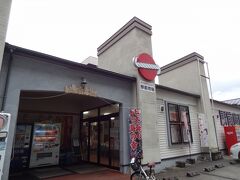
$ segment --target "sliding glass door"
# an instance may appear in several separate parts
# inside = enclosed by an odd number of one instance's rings
[[[89,125],[89,130],[90,128],[89,135],[90,139],[89,144],[89,161],[95,163],[99,162],[98,161],[98,133],[99,135],[98,130],[98,122],[90,122]]]
[[[107,165],[109,165],[109,142],[110,144],[109,137],[110,139],[109,132],[109,121],[100,121],[100,154],[99,152],[100,158],[100,164]]]
[[[84,155],[82,156],[82,160],[85,161],[102,165],[114,168],[119,169],[119,149],[120,145],[119,140],[119,123],[119,110],[110,113],[106,113],[106,111],[109,111],[109,108],[104,107],[99,109],[99,113],[94,114],[100,114],[96,117],[90,117],[83,119],[81,123],[81,127],[80,131],[81,131],[82,151]]]

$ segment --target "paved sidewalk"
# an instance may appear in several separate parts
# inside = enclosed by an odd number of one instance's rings
[[[172,167],[165,170],[164,170],[158,174],[157,173],[157,178],[161,180],[164,179],[168,180],[169,179],[175,179],[172,177],[176,177],[180,180],[184,180],[188,179],[188,180],[192,179],[197,180],[221,180],[225,179],[236,180],[240,180],[240,163],[232,164],[229,163],[233,160],[226,156],[222,159],[217,161],[197,161],[196,164],[190,165],[188,165],[184,168]],[[188,177],[186,176],[187,172],[197,172],[201,175],[199,175],[192,177]],[[210,168],[208,167],[213,167],[216,169],[215,170],[208,172],[204,171],[204,168]],[[217,168],[214,166],[219,164],[223,164],[225,166],[220,168]]]
[[[111,170],[112,169],[108,169],[106,170],[101,170],[103,171],[89,173],[83,174],[76,174],[64,176],[54,178],[50,178],[47,180],[129,180],[131,176],[123,174],[117,171]]]

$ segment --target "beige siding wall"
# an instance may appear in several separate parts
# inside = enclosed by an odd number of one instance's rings
[[[193,143],[191,146],[191,152],[192,154],[199,153],[201,152],[200,147],[200,142],[198,129],[197,108],[197,98],[189,97],[184,95],[168,92],[163,90],[159,90],[161,91],[158,91],[157,108],[157,130],[159,138],[160,150],[160,154],[162,159],[175,157],[179,156],[188,155],[189,153],[189,146],[187,145],[173,145],[169,144],[169,140],[167,120],[167,110],[165,106],[165,102],[169,102],[182,105],[185,105],[189,107],[190,118],[192,130],[193,139]],[[164,110],[165,111],[161,112],[160,107],[164,105]]]
[[[172,70],[165,73],[159,75],[159,84],[162,85],[170,87],[184,91],[196,94],[201,94],[201,89],[199,81],[200,81],[199,78],[198,61],[194,61],[189,63]],[[200,63],[201,72],[204,72],[202,63]],[[188,84],[191,82],[191,85]]]
[[[178,64],[182,64],[183,65],[174,68],[174,66],[172,67],[173,69],[165,73],[159,75],[159,84],[181,90],[187,92],[200,95],[201,96],[201,100],[199,106],[198,112],[202,113],[205,115],[208,127],[208,137],[209,147],[212,152],[217,151],[217,144],[215,131],[212,116],[212,112],[210,103],[209,98],[209,94],[208,89],[207,82],[206,78],[204,78],[205,75],[204,64],[200,62],[198,63],[197,57],[193,55],[194,61],[184,64],[184,61]]]

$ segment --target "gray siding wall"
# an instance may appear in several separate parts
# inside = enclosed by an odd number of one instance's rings
[[[19,100],[20,90],[37,90],[60,91],[64,91],[64,87],[67,85],[75,84],[79,85],[81,81],[81,77],[85,77],[87,80],[89,86],[97,91],[97,96],[113,100],[122,103],[122,107],[120,113],[120,129],[121,127],[120,140],[121,145],[120,148],[120,164],[129,164],[128,153],[128,108],[132,107],[133,101],[133,83],[125,80],[103,75],[103,74],[87,71],[81,71],[77,69],[70,69],[66,67],[54,64],[47,63],[40,60],[36,60],[35,57],[27,57],[18,55],[14,55],[7,88],[6,99],[4,108],[4,112],[11,113],[12,117],[10,127],[11,132],[9,133],[9,137],[10,141],[7,145],[7,150],[6,159],[8,160],[5,164],[4,171],[6,178],[8,174],[12,144],[17,117]]]

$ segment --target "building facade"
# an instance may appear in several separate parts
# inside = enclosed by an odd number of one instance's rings
[[[161,68],[161,73],[159,74],[160,67],[152,60],[152,45],[151,40],[152,26],[135,17],[125,25],[98,48],[98,64],[81,64],[7,44],[5,49],[1,73],[0,96],[4,97],[1,101],[1,110],[11,114],[10,128],[8,137],[6,159],[4,166],[3,179],[7,179],[10,174],[19,170],[60,164],[64,166],[78,162],[92,163],[116,169],[124,173],[129,173],[129,159],[133,152],[140,149],[143,159],[143,165],[152,160],[157,163],[156,171],[174,164],[176,160],[183,160],[190,157],[195,158],[203,153],[215,153],[225,149],[224,130],[224,125],[220,119],[220,111],[225,111],[240,114],[240,107],[210,100],[204,66],[204,58],[196,52],[188,55]],[[131,116],[141,123],[132,124]],[[154,78],[159,75],[159,83],[155,84]],[[52,147],[46,149],[43,145],[44,143]],[[24,133],[25,140],[21,142]],[[18,167],[19,160],[22,164]]]

